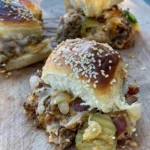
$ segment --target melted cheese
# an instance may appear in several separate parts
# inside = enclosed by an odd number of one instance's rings
[[[76,9],[77,8],[78,10],[78,8],[83,10],[84,14],[88,17],[99,17],[103,10],[111,8],[114,5],[116,5],[122,2],[124,0],[66,0],[65,3],[67,8],[70,7],[68,8],[72,8],[72,7]]]

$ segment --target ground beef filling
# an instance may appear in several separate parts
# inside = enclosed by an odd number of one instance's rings
[[[88,107],[80,105],[82,101],[78,98],[76,98],[68,103],[68,106],[64,103],[58,102],[60,103],[56,104],[58,99],[55,96],[59,93],[56,91],[51,92],[51,96],[47,96],[44,100],[41,96],[43,91],[50,90],[50,87],[42,82],[40,82],[33,92],[29,97],[28,102],[24,103],[24,107],[29,117],[35,121],[37,127],[40,128],[45,128],[46,130],[49,134],[49,142],[53,143],[64,149],[68,147],[74,143],[77,131],[82,127],[85,121],[87,114]],[[61,105],[67,108],[64,109],[68,109],[69,105],[69,111],[66,113],[61,107]],[[71,94],[69,98],[73,98]],[[41,87],[42,91],[38,89],[40,89]],[[43,99],[43,101],[39,100]],[[65,93],[64,96],[66,96]]]
[[[60,28],[58,29],[57,40],[59,42],[60,42],[67,39],[81,38],[79,37],[85,38],[91,40],[95,40],[99,42],[106,43],[110,44],[113,48],[122,49],[130,47],[134,45],[134,35],[133,30],[129,22],[125,16],[123,10],[119,9],[116,5],[110,9],[103,11],[103,13],[97,18],[87,18],[91,20],[89,21],[84,21],[87,19],[86,17],[81,10],[76,10],[63,16],[61,19]],[[86,28],[83,35],[82,29],[83,30],[84,29],[82,28]]]
[[[43,39],[44,37],[28,37],[21,40],[18,40],[8,41],[0,39],[0,68],[1,68],[5,67],[5,63],[6,65],[8,61],[12,58],[18,57],[26,53],[26,51],[24,49],[25,46],[29,46],[34,45],[40,43]]]
[[[70,147],[75,141],[76,135],[79,129],[81,129],[85,123],[86,123],[89,116],[97,112],[101,113],[103,113],[95,109],[90,111],[89,112],[89,107],[87,106],[82,105],[83,101],[79,98],[73,97],[73,95],[65,92],[54,90],[48,85],[46,84],[39,78],[39,82],[34,89],[33,93],[29,96],[28,100],[24,104],[24,108],[28,116],[34,120],[37,127],[40,128],[45,128],[46,131],[49,135],[49,142],[57,145],[62,149],[64,149]],[[117,112],[109,113],[110,116],[117,130],[116,135],[118,143],[118,146],[130,145],[135,146],[137,145],[132,136],[134,127],[128,117],[128,116],[125,111],[121,111],[123,112]],[[133,95],[128,94],[128,98]],[[130,91],[133,90],[130,85]],[[130,104],[134,101],[130,100]],[[41,75],[41,72],[36,75]],[[134,89],[136,88],[134,85]]]

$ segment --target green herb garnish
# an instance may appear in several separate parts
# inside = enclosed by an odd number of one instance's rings
[[[125,10],[124,11],[125,15],[131,23],[136,24],[137,23],[137,19],[136,18],[133,14],[129,12],[129,8]]]

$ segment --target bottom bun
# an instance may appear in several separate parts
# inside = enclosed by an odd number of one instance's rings
[[[6,62],[5,70],[7,71],[11,71],[13,70],[22,68],[30,65],[41,61],[48,57],[52,50],[50,43],[50,40],[47,40],[46,43],[47,45],[43,47],[40,48],[42,49],[39,49],[37,48],[39,47],[34,47],[33,46],[33,51],[29,52],[26,53],[16,58],[11,58],[8,62],[7,64]],[[34,50],[36,49],[38,49],[39,50],[36,53]]]

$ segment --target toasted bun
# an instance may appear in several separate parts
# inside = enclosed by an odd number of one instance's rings
[[[123,61],[118,54],[118,52],[114,51],[108,44],[104,44],[93,41],[89,41],[80,39],[73,40],[68,40],[60,44],[53,52],[48,59],[43,69],[42,78],[44,82],[52,86],[52,88],[73,93],[73,95],[81,98],[85,103],[82,105],[90,105],[91,109],[96,108],[105,112],[109,112],[113,110],[117,111],[118,110],[123,110],[132,108],[127,103],[126,105],[123,95],[123,81],[124,75],[123,68],[124,70],[124,65]],[[139,105],[135,104],[135,106],[139,108]]]
[[[52,49],[50,44],[50,40],[48,39],[44,40],[42,43],[36,44],[38,45],[31,47],[33,46],[24,47],[24,51],[26,51],[26,53],[18,57],[15,57],[9,60],[5,67],[6,71],[11,71],[13,70],[22,68],[30,65],[41,61],[46,58],[47,58],[47,57],[50,53]],[[0,57],[1,59],[1,55],[0,53]]]
[[[21,39],[27,36],[41,36],[42,32],[42,27],[41,22],[37,20],[31,10],[23,5],[15,1],[0,1],[0,38],[3,39],[12,40]]]
[[[69,8],[75,8],[79,9],[78,8],[83,10],[84,14],[88,17],[99,17],[103,10],[111,8],[113,5],[117,5],[119,3],[123,1],[124,0],[64,0],[66,5],[67,10]]]

